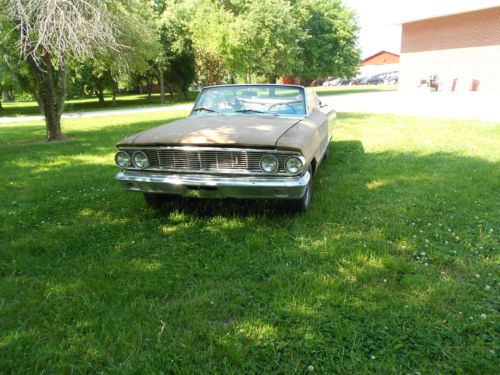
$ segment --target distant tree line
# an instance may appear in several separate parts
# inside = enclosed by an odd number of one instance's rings
[[[338,0],[0,0],[0,91],[4,101],[13,100],[16,95],[29,94],[36,99],[46,120],[48,140],[56,140],[62,137],[60,121],[66,97],[80,95],[95,95],[101,104],[105,101],[104,92],[111,93],[113,103],[119,90],[144,90],[151,96],[152,86],[159,86],[161,103],[165,101],[166,93],[185,95],[193,81],[202,85],[240,81],[251,82],[254,76],[273,83],[279,76],[293,76],[302,81],[318,77],[354,75],[359,64],[359,51],[356,44],[358,29],[354,14]]]

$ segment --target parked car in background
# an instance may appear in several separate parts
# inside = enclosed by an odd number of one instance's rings
[[[334,79],[330,79],[324,82],[322,86],[337,86],[341,83],[342,79],[340,78],[336,78]]]
[[[377,74],[367,79],[366,84],[370,84],[374,85],[383,84],[384,82],[383,75],[379,74]]]
[[[328,155],[328,145],[331,138],[331,128],[336,115],[334,110],[321,104],[315,92],[300,86],[263,84],[259,85],[230,85],[206,87],[200,93],[188,118],[170,123],[136,134],[119,142],[115,161],[121,171],[115,176],[127,190],[142,192],[147,203],[156,206],[173,195],[204,198],[228,198],[279,199],[284,200],[292,211],[303,212],[309,207],[312,191],[312,179],[321,163]]]
[[[344,86],[350,85],[353,80],[354,79],[348,78],[344,78],[340,81],[339,85]]]
[[[389,85],[397,85],[398,83],[398,74],[397,72],[395,73],[391,73],[391,74],[387,76],[385,83]]]
[[[355,84],[358,85],[363,85],[367,84],[367,83],[369,79],[369,77],[361,77],[357,79],[356,78]]]

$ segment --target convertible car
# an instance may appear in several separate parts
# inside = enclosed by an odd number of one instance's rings
[[[188,117],[133,135],[119,142],[115,162],[121,170],[116,176],[127,190],[143,192],[146,203],[156,206],[173,195],[204,198],[226,198],[277,199],[284,200],[292,211],[302,212],[307,210],[311,201],[312,179],[323,159],[327,157],[332,125],[336,115],[335,111],[321,104],[315,92],[296,85],[226,85],[206,87],[200,93]]]

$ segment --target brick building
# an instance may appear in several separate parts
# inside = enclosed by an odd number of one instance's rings
[[[500,7],[478,9],[464,13],[445,15],[435,18],[414,20],[402,23],[402,34],[399,84],[401,88],[408,88],[417,87],[421,79],[428,79],[436,74],[441,85],[441,90],[467,91],[472,89],[474,79],[479,82],[475,89],[482,91],[500,91]]]
[[[375,54],[364,59],[359,69],[360,76],[369,76],[380,73],[385,73],[389,72],[398,71],[399,65],[400,55],[383,50]]]

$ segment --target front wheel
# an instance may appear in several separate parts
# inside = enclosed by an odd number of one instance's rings
[[[156,208],[160,206],[165,200],[165,199],[164,195],[156,193],[144,193],[144,199],[148,206]]]
[[[311,177],[307,185],[306,190],[302,198],[287,201],[287,207],[291,213],[302,213],[307,211],[309,207],[311,201],[312,193],[312,171],[310,167],[308,171],[310,173]]]

